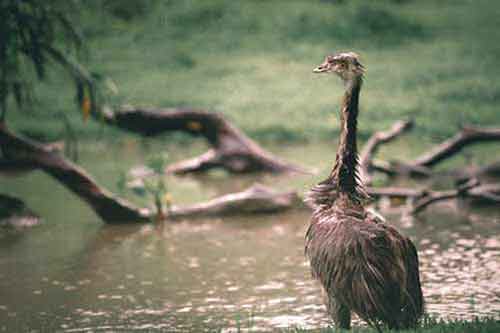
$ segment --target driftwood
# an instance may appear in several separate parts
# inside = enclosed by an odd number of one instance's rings
[[[391,130],[387,132],[378,132],[373,135],[368,142],[368,146],[364,148],[360,160],[361,169],[363,176],[367,181],[367,184],[371,184],[374,171],[383,173],[390,176],[395,176],[399,175],[413,177],[422,177],[441,176],[444,172],[435,172],[432,168],[440,162],[455,155],[468,145],[480,142],[496,141],[500,141],[500,128],[488,128],[464,127],[459,133],[432,148],[427,152],[416,158],[415,160],[407,162],[399,161],[384,161],[374,160],[373,153],[366,153],[363,157],[363,152],[372,150],[373,142],[380,144],[387,142],[382,140],[377,140],[378,137],[382,137],[392,132],[394,135],[390,137],[391,140],[404,131]],[[463,182],[484,175],[500,175],[500,161],[487,166],[468,170],[465,167],[457,170],[451,170],[446,173]],[[396,122],[393,126],[393,129],[397,129],[400,122]]]
[[[174,111],[146,110],[124,111],[106,116],[106,121],[122,128],[126,128],[147,135],[153,135],[170,130],[180,130],[205,137],[213,148],[198,158],[179,163],[170,168],[171,172],[182,173],[199,171],[215,167],[223,167],[233,172],[265,171],[276,172],[303,170],[278,160],[263,150],[238,130],[218,115],[201,111],[183,109]],[[28,171],[40,169],[51,175],[88,203],[106,223],[123,223],[149,221],[154,217],[151,210],[138,208],[112,194],[98,185],[84,170],[64,158],[51,147],[42,145],[17,136],[0,123],[0,171]],[[278,193],[261,185],[256,185],[244,191],[225,195],[206,202],[184,207],[174,206],[169,213],[169,219],[279,212],[294,207],[303,207],[295,191]],[[389,163],[389,167],[381,162],[374,162],[373,156],[380,145],[397,137],[411,126],[411,122],[398,122],[387,132],[375,133],[364,148],[361,155],[361,165],[366,175],[383,167],[390,174],[414,174],[427,175],[433,172],[427,167],[434,164],[429,162],[445,158],[443,152],[459,151],[466,141],[468,143],[487,140],[496,140],[496,130],[475,130],[460,135],[461,139],[457,139],[447,145],[449,149],[433,149],[435,158],[419,158],[420,164]],[[392,187],[374,188],[368,186],[367,191],[374,198],[386,197],[411,199],[414,204],[411,213],[416,214],[435,202],[458,197],[469,198],[482,202],[500,203],[500,184],[486,184],[472,183],[465,177],[456,189],[445,191]],[[498,163],[475,169],[474,174],[498,173]]]
[[[204,137],[212,147],[209,151],[198,157],[176,163],[170,166],[166,171],[178,174],[184,174],[204,171],[218,167],[233,173],[264,172],[278,173],[287,172],[307,172],[302,168],[281,160],[263,149],[241,131],[230,123],[221,114],[186,108],[177,108],[173,109],[130,109],[113,112],[104,112],[104,119],[108,124],[146,136],[152,136],[171,131],[182,131],[192,135]]]
[[[283,211],[291,208],[303,206],[302,202],[295,191],[291,191],[279,193],[268,187],[259,184],[255,184],[242,192],[227,194],[205,202],[183,207],[179,207],[173,206],[167,217],[172,219],[187,218],[194,218],[216,216],[241,215],[250,214],[273,213]]]
[[[0,176],[12,177],[21,176],[38,168],[38,166],[31,162],[26,160],[14,160],[1,157],[3,156],[1,148],[0,150]],[[42,144],[38,143],[38,145],[43,146],[46,151],[55,152],[61,152],[64,148],[64,143],[58,142],[54,142],[49,144]]]
[[[0,124],[0,147],[4,161],[10,161],[12,165],[23,165],[28,170],[41,169],[56,179],[89,204],[92,209],[106,222],[115,224],[151,221],[155,217],[151,210],[138,208],[127,202],[113,195],[105,189],[99,186],[85,171],[49,148],[24,138],[18,137],[7,129],[4,125]],[[167,217],[172,219],[214,216],[239,215],[277,212],[301,205],[296,192],[288,192],[278,193],[267,187],[257,184],[244,191],[225,195],[206,202],[184,207],[174,206]]]
[[[277,192],[270,188],[259,184],[255,184],[249,188],[241,192],[227,194],[205,202],[183,207],[177,206],[172,207],[168,215],[168,219],[192,218],[260,214],[280,212],[290,209],[311,209],[301,199],[296,191]],[[479,203],[500,203],[500,184],[481,184],[477,183],[462,185],[455,190],[443,191],[435,191],[424,189],[419,189],[396,187],[367,188],[367,193],[376,200],[384,197],[402,199],[408,199],[413,202],[411,214],[417,214],[432,204],[440,201],[459,197],[472,199]]]
[[[400,120],[394,123],[391,128],[387,131],[382,131],[374,133],[370,138],[364,145],[359,157],[361,176],[364,184],[367,186],[371,185],[373,179],[372,174],[372,170],[374,166],[373,157],[376,153],[381,144],[386,143],[392,140],[401,134],[408,130],[413,126],[413,122],[409,120],[405,121]]]
[[[452,156],[468,145],[478,142],[493,141],[500,141],[500,129],[492,128],[479,128],[467,127],[451,138],[437,145],[428,152],[423,154],[412,162],[388,161],[375,160],[374,156],[379,146],[392,140],[412,126],[409,122],[398,121],[388,131],[375,133],[366,143],[360,155],[360,169],[364,182],[368,185],[367,192],[374,199],[385,197],[403,199],[408,199],[413,204],[409,214],[417,214],[432,204],[445,200],[457,198],[466,198],[481,203],[500,203],[500,184],[481,184],[477,179],[484,176],[500,176],[500,160],[484,166],[475,168],[464,168],[446,172],[454,177],[457,185],[455,189],[443,191],[435,191],[428,189],[421,189],[397,187],[382,187],[378,188],[370,187],[373,177],[373,172],[380,172],[392,176],[429,177],[443,174],[443,172],[436,172],[431,168],[443,160]]]
[[[101,187],[82,169],[47,147],[18,136],[8,130],[5,125],[0,124],[0,147],[2,151],[3,159],[12,161],[12,163],[20,163],[27,166],[30,165],[34,169],[40,169],[53,177],[89,204],[98,215],[107,223],[123,223],[144,221],[148,219],[147,212],[135,207],[129,203],[113,195],[105,189]]]
[[[121,128],[125,128],[147,135],[153,135],[170,130],[184,130],[196,135],[203,135],[214,148],[197,159],[179,163],[171,168],[172,172],[181,173],[199,171],[220,165],[233,172],[266,171],[272,172],[295,171],[302,171],[302,169],[281,161],[265,151],[219,115],[201,111],[183,109],[170,112],[143,110],[125,111],[114,114],[107,114],[105,120]],[[150,221],[155,217],[151,210],[139,208],[116,196],[97,184],[83,169],[61,156],[53,146],[40,144],[18,136],[8,130],[5,124],[0,123],[0,173],[12,174],[40,169],[53,177],[85,201],[105,222],[114,224]],[[242,192],[229,194],[206,202],[184,207],[173,207],[168,218],[233,215],[277,212],[294,206],[298,201],[296,192],[277,193],[261,185],[256,185]]]
[[[450,190],[436,191],[428,189],[419,189],[399,187],[383,187],[379,188],[367,187],[367,193],[376,200],[383,197],[402,199],[408,199],[412,203],[409,212],[412,216],[421,212],[431,205],[441,201],[459,198],[462,199],[468,199],[477,204],[500,204],[500,183],[494,183],[482,184],[476,179],[472,179],[462,184],[458,184],[456,188]]]
[[[468,127],[464,127],[461,131],[451,138],[436,146],[428,152],[420,156],[410,163],[408,164],[431,167],[460,151],[467,145],[479,142],[496,141],[500,141],[500,128],[488,128]]]
[[[424,192],[424,195],[415,201],[411,210],[410,209],[410,214],[414,215],[424,210],[429,205],[437,202],[456,198],[471,199],[478,203],[487,203],[500,204],[500,183],[492,184],[486,184],[482,185],[479,181],[473,179],[464,184],[460,185],[455,190],[439,191],[430,191]]]

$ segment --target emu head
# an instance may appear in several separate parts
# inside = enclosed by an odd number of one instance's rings
[[[362,77],[364,73],[365,69],[363,65],[359,62],[359,57],[356,53],[352,52],[345,52],[326,56],[324,62],[313,70],[314,73],[334,73],[338,75],[344,82],[348,82]]]

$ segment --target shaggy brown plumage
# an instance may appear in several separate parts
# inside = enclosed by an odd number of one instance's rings
[[[394,329],[415,327],[423,313],[423,299],[420,284],[417,252],[412,242],[378,217],[364,208],[366,195],[357,173],[358,160],[356,142],[356,122],[358,111],[358,105],[364,70],[355,53],[342,53],[331,56],[327,56],[323,64],[315,69],[315,73],[335,73],[343,79],[346,89],[341,110],[341,134],[334,166],[329,177],[311,190],[307,199],[313,205],[314,210],[306,236],[305,252],[310,261],[313,277],[320,281],[326,293],[326,303],[328,311],[337,325],[342,328],[350,328],[351,310],[369,324],[379,329],[382,323]]]

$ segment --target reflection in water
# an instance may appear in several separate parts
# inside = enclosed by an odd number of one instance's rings
[[[310,213],[296,211],[278,215],[179,222],[158,230],[151,226],[104,226],[78,200],[66,200],[70,195],[39,174],[29,181],[51,191],[43,198],[35,197],[30,204],[40,202],[41,213],[48,218],[44,225],[20,234],[3,233],[0,244],[0,331],[10,332],[31,330],[78,332],[106,330],[170,330],[174,328],[190,330],[236,328],[268,329],[272,327],[321,327],[329,324],[319,287],[310,277],[308,265],[303,254],[304,233]],[[444,318],[471,318],[476,315],[500,317],[500,212],[482,209],[465,216],[458,216],[451,210],[440,211],[436,208],[426,214],[426,219],[396,224],[417,243],[421,260],[421,273],[428,313]],[[199,196],[208,196],[222,189],[209,179],[198,180],[179,178],[173,186],[178,197],[189,199],[193,187],[200,192]],[[311,181],[308,176],[294,180],[262,177],[259,181],[270,182],[279,187],[301,186]],[[25,198],[31,190],[15,188]],[[388,220],[399,221],[398,214],[393,214]],[[54,202],[64,202],[64,207],[54,207]],[[223,188],[233,186],[225,179]],[[101,170],[106,180],[112,176]]]

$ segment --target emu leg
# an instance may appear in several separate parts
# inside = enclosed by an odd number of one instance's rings
[[[328,312],[332,318],[335,324],[339,328],[346,329],[350,329],[351,323],[351,312],[349,308],[345,305],[335,300],[331,297],[327,297],[326,303]]]

